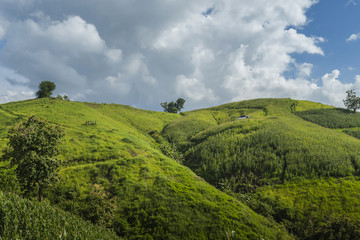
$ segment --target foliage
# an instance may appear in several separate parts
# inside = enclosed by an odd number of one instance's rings
[[[138,157],[131,159],[114,160],[101,163],[72,167],[62,170],[62,183],[55,189],[48,193],[49,197],[54,204],[64,209],[75,213],[90,220],[97,225],[100,220],[110,219],[110,225],[118,235],[130,239],[223,239],[225,235],[224,229],[230,226],[236,233],[237,239],[254,239],[254,236],[270,239],[286,239],[290,237],[274,223],[256,214],[237,200],[215,189],[194,174],[188,169],[167,158],[154,159],[143,157]],[[99,197],[104,202],[112,202],[115,212],[111,213],[106,205],[99,202]],[[97,205],[104,208],[97,218],[93,218]],[[98,192],[97,197],[88,197],[93,191]],[[100,190],[89,190],[90,186]]]
[[[335,109],[329,106],[303,101],[295,101],[288,99],[259,99],[228,104],[208,109],[201,110],[201,114],[196,111],[185,114],[183,118],[177,119],[164,129],[163,134],[174,143],[178,143],[179,139],[186,142],[181,149],[185,156],[185,165],[190,167],[193,171],[210,183],[242,201],[257,212],[282,224],[299,239],[313,239],[322,238],[339,239],[334,232],[339,232],[340,236],[353,237],[359,231],[357,214],[359,213],[357,195],[357,188],[340,185],[335,191],[327,187],[310,190],[301,179],[308,178],[312,179],[315,186],[321,184],[319,179],[331,176],[336,178],[359,174],[360,164],[359,142],[339,131],[320,127],[297,117],[292,113],[329,127],[359,127],[358,115],[343,109]],[[251,118],[244,120],[237,120],[226,115],[232,111],[240,111],[244,112],[254,110]],[[199,132],[191,132],[191,128],[182,124],[192,121],[188,126],[195,126],[202,123],[206,117],[209,125]],[[323,195],[334,193],[333,199],[323,204]],[[210,124],[210,115],[211,111],[218,125]],[[346,129],[342,131],[351,131],[355,134],[359,129]],[[276,189],[287,189],[283,194]],[[267,196],[269,191],[275,192],[272,196]],[[294,199],[288,196],[299,196]],[[279,195],[285,199],[277,199]],[[341,216],[348,213],[348,217]],[[348,181],[357,184],[354,180]],[[186,134],[186,138],[181,137]]]
[[[9,141],[3,157],[6,160],[10,160],[12,165],[16,165],[16,175],[25,194],[28,195],[37,188],[38,191],[39,201],[42,201],[42,193],[43,189],[50,185],[56,178],[56,174],[59,164],[55,157],[59,152],[58,145],[63,133],[61,129],[57,126],[51,125],[32,116],[25,122],[19,124],[10,130],[8,135]]]
[[[221,192],[210,185],[187,168],[167,157],[161,152],[159,146],[149,134],[153,131],[161,132],[165,128],[180,132],[173,123],[185,118],[188,113],[182,115],[148,111],[115,104],[102,104],[58,101],[54,99],[36,99],[27,101],[2,104],[0,110],[1,127],[11,126],[14,121],[19,121],[31,113],[48,121],[62,126],[66,134],[60,147],[59,158],[63,161],[59,172],[60,182],[55,186],[51,186],[44,191],[44,195],[51,204],[104,227],[112,228],[118,235],[131,239],[224,239],[226,235],[225,228],[236,232],[236,239],[291,239],[284,229],[274,222],[255,213],[235,198]],[[12,167],[8,169],[5,161],[0,166],[0,188],[18,192],[18,184]],[[195,124],[188,128],[185,123],[186,133],[180,137],[190,136],[198,128],[197,132],[218,124],[211,113],[203,111],[204,115],[201,128]],[[96,121],[97,125],[84,125],[89,120]],[[236,116],[234,109],[230,116],[226,113],[226,118]],[[220,111],[216,119],[224,121]],[[3,139],[0,143],[3,148],[7,142]],[[164,137],[164,147],[168,140]],[[173,141],[168,144],[173,146]]]
[[[69,97],[67,95],[61,96],[62,95],[58,95],[57,94],[56,99],[61,100],[70,101]]]
[[[165,113],[166,112],[173,113],[177,113],[181,111],[184,107],[185,100],[182,98],[178,98],[176,101],[176,102],[171,101],[170,103],[164,102],[160,104],[163,108]]]
[[[346,108],[350,110],[350,109],[356,112],[356,110],[360,108],[360,98],[356,96],[356,92],[352,89],[346,91],[347,95],[346,99],[344,100],[343,101]]]
[[[310,126],[294,125],[280,118],[268,122],[266,126],[261,126],[253,120],[237,124],[231,124],[232,128],[218,127],[213,130],[211,134],[205,131],[194,138],[194,145],[186,151],[184,164],[188,166],[207,181],[216,186],[225,182],[231,184],[230,188],[237,192],[247,191],[242,186],[251,181],[243,176],[251,174],[257,177],[254,187],[259,185],[259,180],[263,179],[265,181],[277,179],[279,181],[290,180],[297,176],[315,177],[320,176],[345,176],[355,173],[360,160],[359,155],[358,143],[341,133]],[[297,122],[294,118],[292,123]]]
[[[353,129],[343,129],[342,131],[347,134],[358,139],[360,139],[360,130],[357,128]]]
[[[50,98],[52,94],[53,90],[55,90],[56,86],[57,85],[53,82],[49,81],[44,81],[40,82],[38,89],[39,88],[40,89],[36,92],[36,96],[39,98]]]
[[[177,162],[179,163],[183,163],[184,159],[184,158],[183,154],[178,151],[176,146],[174,143],[170,143],[164,138],[156,131],[154,131],[149,134],[155,139],[155,141],[158,143],[161,150],[166,156],[173,159]]]
[[[360,127],[360,114],[345,109],[337,108],[331,109],[315,109],[304,111],[296,112],[295,114],[300,117],[306,120],[328,128],[345,128]]]
[[[358,178],[351,177],[336,179],[332,178],[320,179],[298,179],[295,181],[288,182],[282,185],[266,186],[258,189],[257,193],[248,196],[247,201],[256,212],[263,214],[267,214],[285,225],[289,231],[296,235],[298,239],[359,239],[360,235],[360,219],[358,214],[360,210],[360,198],[359,194],[360,186]]]
[[[72,215],[56,208],[52,207],[47,203],[40,203],[20,198],[15,194],[0,192],[0,239],[66,239],[70,240],[75,239],[121,239],[113,233],[100,226],[95,226],[86,221]]]
[[[312,102],[287,99],[259,99],[227,104],[216,107],[175,114],[146,111],[120,105],[70,102],[47,99],[37,99],[33,101],[3,104],[0,109],[0,119],[2,131],[31,113],[55,123],[63,125],[66,132],[59,156],[64,163],[60,171],[61,180],[59,185],[47,189],[44,193],[53,205],[89,220],[93,223],[113,229],[118,235],[131,239],[225,239],[231,235],[235,239],[291,239],[280,224],[298,239],[322,239],[357,238],[359,229],[360,186],[358,176],[360,172],[360,153],[359,140],[343,133],[356,135],[360,127],[355,113]],[[2,162],[0,166],[0,187],[18,191],[14,170]],[[314,122],[318,121],[326,127],[343,128],[336,130],[322,127],[300,118],[302,114]],[[185,156],[184,164],[190,168],[179,165],[174,159],[176,154]],[[87,120],[96,121],[97,125],[83,125]],[[243,114],[250,115],[249,119],[237,120]],[[7,140],[0,140],[1,146],[5,146]],[[204,181],[209,182],[222,191],[217,190]],[[156,133],[155,139],[148,134]],[[246,206],[252,207],[256,214]]]

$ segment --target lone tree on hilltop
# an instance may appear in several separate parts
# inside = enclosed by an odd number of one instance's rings
[[[184,105],[185,101],[183,98],[179,98],[175,101],[177,102],[171,101],[170,103],[166,102],[160,103],[164,110],[164,112],[175,113],[176,113],[180,112],[183,107],[184,109]]]
[[[44,81],[40,82],[40,83],[38,88],[40,89],[36,92],[36,96],[39,98],[47,98],[51,97],[53,90],[55,90],[56,86],[54,82],[48,81]]]
[[[59,163],[56,156],[59,152],[58,145],[63,135],[63,130],[58,126],[50,124],[32,116],[25,122],[21,123],[10,129],[8,136],[9,141],[7,147],[4,151],[3,158],[11,161],[11,166],[16,166],[17,164],[16,173],[17,177],[24,195],[29,196],[33,191],[38,190],[38,200],[42,202],[43,196],[43,189],[52,184],[57,178],[57,172],[59,167]]]
[[[355,112],[356,112],[356,110],[360,108],[360,98],[356,96],[356,91],[355,93],[354,89],[351,89],[347,91],[346,90],[347,96],[345,100],[343,100],[344,104],[347,109],[352,110]]]

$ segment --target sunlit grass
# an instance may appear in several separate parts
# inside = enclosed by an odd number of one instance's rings
[[[183,130],[173,128],[173,137],[186,142],[193,134],[204,130],[211,126],[220,126],[229,120],[234,120],[240,112],[231,109],[225,113],[203,110],[181,114],[175,114],[147,111],[121,105],[72,102],[50,99],[31,100],[0,105],[0,122],[10,126],[33,115],[64,127],[65,136],[61,146],[61,156],[62,166],[60,170],[60,183],[44,192],[45,197],[54,205],[99,225],[112,229],[121,237],[137,239],[225,239],[225,229],[234,230],[240,239],[252,239],[260,237],[267,239],[290,239],[289,235],[275,222],[255,213],[238,200],[218,190],[193,173],[190,169],[163,155],[160,148],[149,133],[155,131],[162,132],[164,128],[169,130],[178,123],[182,124]],[[0,188],[20,194],[13,171],[5,161],[0,164],[1,175]],[[2,132],[0,144],[3,149],[6,144],[6,133]],[[255,108],[252,114],[258,111],[263,115],[263,111]]]

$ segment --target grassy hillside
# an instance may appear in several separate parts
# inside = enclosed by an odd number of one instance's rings
[[[221,105],[216,107],[175,114],[146,111],[123,105],[70,102],[52,99],[38,99],[0,105],[0,147],[5,148],[7,128],[33,114],[43,119],[62,126],[66,133],[61,152],[62,166],[60,172],[61,182],[44,193],[51,204],[104,227],[111,229],[119,236],[129,239],[225,239],[234,231],[233,239],[290,239],[294,237],[298,239],[360,239],[360,205],[358,193],[360,189],[360,122],[358,114],[318,103],[288,99],[257,99]],[[13,168],[6,162],[0,162],[0,189],[20,194]],[[249,115],[247,119],[237,119],[243,115]]]
[[[81,219],[63,211],[52,207],[46,203],[40,203],[23,199],[14,194],[0,192],[0,239],[70,239],[107,239],[111,240],[116,239],[121,239],[114,233],[106,230],[102,227],[93,225]]]
[[[188,166],[197,174],[216,187],[237,197],[256,211],[281,223],[299,239],[348,239],[343,236],[339,238],[330,232],[338,225],[343,231],[356,234],[360,232],[358,200],[352,191],[359,187],[357,179],[360,165],[360,144],[359,140],[346,134],[358,132],[358,116],[343,110],[312,102],[287,99],[255,99],[185,113],[184,117],[172,121],[163,131],[163,135],[171,142],[175,143],[185,156],[184,164]],[[331,190],[331,204],[322,204],[329,192]],[[302,190],[308,192],[317,192],[310,195],[299,194]],[[250,115],[247,119],[236,119],[243,114]],[[315,190],[305,179],[309,179],[316,186]],[[334,183],[335,179],[339,179],[339,183]],[[345,182],[351,184],[350,188]]]
[[[129,239],[225,239],[227,233],[234,231],[235,235],[233,239],[291,239],[284,229],[274,221],[257,214],[236,198],[230,196],[215,188],[196,175],[188,168],[167,157],[161,152],[161,148],[151,136],[152,132],[164,132],[184,120],[189,122],[182,125],[186,128],[193,121],[186,116],[140,110],[126,106],[111,104],[100,104],[73,102],[51,99],[37,99],[0,105],[0,145],[1,149],[6,146],[6,129],[32,115],[62,126],[65,130],[65,138],[61,147],[62,166],[60,172],[61,179],[59,184],[47,190],[44,194],[52,205],[70,212],[101,226],[112,229],[120,236]],[[187,138],[212,126],[235,119],[237,112],[225,113],[218,111],[218,115],[207,116],[205,109],[203,114],[194,115],[194,120],[199,120],[199,128],[194,130],[191,134],[180,136],[186,144]],[[0,162],[0,189],[21,194],[14,173],[8,162]]]

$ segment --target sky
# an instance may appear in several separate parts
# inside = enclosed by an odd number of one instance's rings
[[[360,0],[203,0],[191,1],[169,0],[51,0],[0,0],[0,103],[34,98],[40,81],[53,81],[57,87],[52,96],[67,95],[71,100],[104,103],[118,103],[150,110],[161,111],[160,102],[173,101],[181,97],[185,99],[185,111],[204,107],[208,107],[230,102],[258,98],[278,98],[289,97],[293,99],[316,101],[342,108],[347,89],[354,89],[360,94]]]

